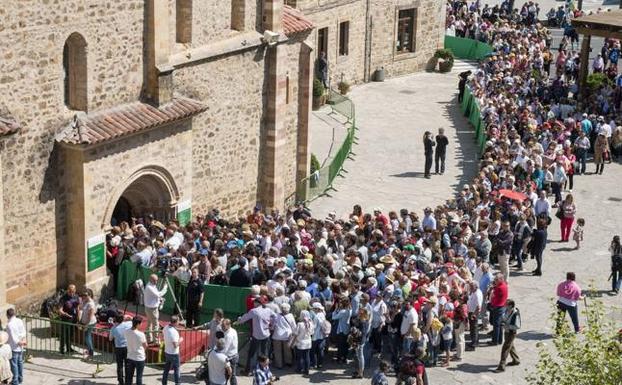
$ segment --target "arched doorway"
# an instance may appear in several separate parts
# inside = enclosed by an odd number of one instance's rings
[[[124,185],[118,188],[108,209],[105,219],[104,226],[110,225],[114,226],[123,221],[130,221],[132,217],[137,218],[145,217],[152,214],[158,221],[166,222],[174,218],[176,206],[179,195],[177,188],[170,174],[162,168],[156,167],[151,167],[142,169],[136,172],[128,179]]]

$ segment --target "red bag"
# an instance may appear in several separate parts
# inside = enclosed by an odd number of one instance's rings
[[[611,159],[610,154],[608,150],[605,150],[603,153],[603,159],[604,161],[611,162]]]

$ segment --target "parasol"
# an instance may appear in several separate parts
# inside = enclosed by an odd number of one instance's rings
[[[527,197],[526,195],[520,192],[515,191],[507,189],[500,189],[499,192],[500,196],[508,198],[514,200],[523,202]]]

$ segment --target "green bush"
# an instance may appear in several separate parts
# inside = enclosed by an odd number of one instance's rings
[[[318,182],[316,178],[315,178],[313,174],[322,167],[321,166],[321,165],[315,154],[311,153],[310,166],[310,173],[311,177],[310,182],[310,187],[317,187]]]
[[[453,65],[455,57],[452,51],[448,49],[439,49],[435,52],[434,56],[435,58],[442,59],[450,63]]]
[[[588,75],[586,83],[590,90],[593,91],[597,90],[603,86],[607,84],[611,85],[611,81],[605,74],[601,73],[593,73],[589,75]]]
[[[321,97],[325,92],[325,88],[323,84],[320,79],[315,78],[313,84],[313,96],[316,97]]]
[[[622,377],[622,361],[620,357],[622,350],[622,335],[618,332],[619,327],[610,316],[611,309],[605,309],[603,302],[594,298],[589,305],[584,307],[583,314],[586,320],[584,330],[578,334],[569,328],[564,313],[559,313],[553,303],[552,321],[557,325],[552,339],[549,343],[538,342],[539,359],[526,378],[529,385],[619,385]],[[590,289],[592,298],[595,291]]]

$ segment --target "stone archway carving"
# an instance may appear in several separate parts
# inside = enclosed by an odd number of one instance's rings
[[[115,188],[106,208],[102,221],[102,228],[109,227],[115,207],[122,196],[145,212],[157,210],[167,210],[172,214],[180,197],[179,190],[170,172],[163,167],[155,165],[149,165],[141,168],[137,170]]]

